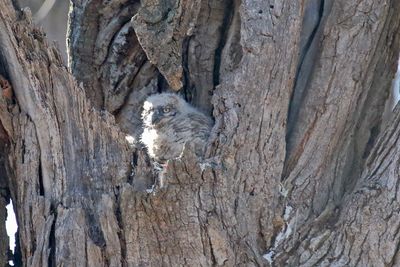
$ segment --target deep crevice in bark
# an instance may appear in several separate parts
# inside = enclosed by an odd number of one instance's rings
[[[14,266],[17,267],[23,266],[22,260],[22,256],[21,247],[19,236],[19,231],[18,229],[15,235],[15,248],[13,258]]]
[[[42,197],[43,195],[44,197],[45,193],[43,182],[42,164],[40,157],[39,158],[38,169],[38,173],[39,189],[39,193]]]
[[[131,167],[131,172],[127,179],[127,183],[132,184],[133,182],[133,180],[136,175],[136,169],[138,165],[138,151],[134,151],[132,154]]]
[[[291,154],[293,148],[292,145],[293,132],[298,120],[299,111],[307,94],[307,85],[309,80],[312,76],[312,72],[315,64],[315,58],[318,57],[319,50],[318,46],[315,47],[311,46],[317,42],[317,34],[323,24],[322,22],[324,14],[325,4],[325,0],[317,0],[317,6],[311,6],[316,3],[309,3],[310,6],[305,8],[310,8],[310,10],[306,10],[306,12],[317,13],[317,19],[313,22],[306,19],[312,20],[312,17],[307,15],[303,18],[301,47],[299,59],[290,100],[289,104],[287,121],[286,140],[286,156],[281,180],[284,180],[289,174],[295,163],[294,155]],[[309,23],[312,23],[312,29],[307,36],[306,34],[310,27]],[[312,65],[306,65],[306,60],[311,60],[311,63],[307,62],[307,63]],[[300,85],[299,83],[301,78],[302,84]]]
[[[120,242],[121,254],[121,267],[126,266],[127,258],[126,246],[126,242],[124,233],[123,218],[121,208],[120,189],[118,186],[116,189],[115,195],[116,203],[115,214],[119,229],[117,230],[118,238]]]
[[[228,0],[227,3],[220,31],[220,38],[219,43],[216,50],[215,49],[214,59],[213,80],[214,88],[214,90],[216,86],[220,84],[220,73],[223,48],[224,48],[227,40],[227,36],[231,25],[233,15],[235,11],[235,9],[234,0]]]
[[[362,154],[362,159],[365,160],[369,155],[379,135],[380,131],[380,128],[377,124],[370,129],[370,136],[366,144],[366,146]]]
[[[183,85],[181,90],[180,91],[186,100],[186,101],[191,102],[192,96],[192,88],[189,88],[190,84],[189,65],[188,61],[189,53],[189,47],[191,36],[184,38],[182,42],[182,60],[183,78],[182,83]]]
[[[208,241],[209,243],[211,256],[212,266],[217,266],[217,262],[214,251],[210,237],[208,235]]]
[[[304,98],[306,94],[307,87],[301,88],[301,90],[296,90],[299,80],[299,76],[302,69],[303,71],[303,65],[306,57],[310,50],[311,45],[315,38],[317,32],[321,25],[322,18],[324,9],[324,0],[320,0],[318,11],[318,18],[312,31],[307,38],[306,42],[302,48],[300,53],[298,66],[297,68],[296,75],[293,88],[289,106],[288,116],[287,131],[287,135],[286,139],[289,139],[291,136],[293,128],[296,123],[298,114],[298,110],[299,110]],[[307,74],[305,74],[303,78],[308,80],[312,76],[312,72],[313,68],[307,69]]]
[[[222,51],[221,58],[222,60],[220,68],[219,75],[223,75],[232,72],[239,67],[239,64],[243,56],[243,50],[241,42],[241,17],[239,13],[239,8],[241,4],[241,0],[233,0],[232,11],[232,16],[230,20],[230,24],[227,33],[226,42]]]
[[[1,50],[1,46],[0,49],[0,75],[4,77],[5,79],[9,80],[8,69],[8,64],[7,66],[5,59],[4,61],[4,56]]]
[[[57,218],[57,213],[56,208],[52,207],[51,212],[50,214],[54,215],[54,217],[50,231],[49,236],[49,251],[48,266],[50,267],[54,267],[57,265],[56,260],[56,251],[55,253],[56,246],[56,239],[55,235]]]
[[[168,83],[163,75],[159,72],[158,71],[157,82],[157,92],[159,93],[163,93],[161,92],[167,91],[168,87],[169,89]]]

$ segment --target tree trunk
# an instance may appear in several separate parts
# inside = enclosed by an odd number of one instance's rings
[[[20,10],[12,0],[0,0],[0,74],[4,77],[0,97],[0,142],[1,208],[0,219],[4,221],[4,207],[11,196],[15,207],[19,227],[17,252],[14,261],[29,266],[399,266],[400,223],[398,194],[400,151],[400,108],[385,122],[385,106],[388,101],[399,52],[400,1],[394,0],[352,0],[260,1],[236,0],[180,1],[72,0],[68,38],[70,71],[63,65],[60,54],[33,23],[29,10]],[[197,107],[213,116],[215,121],[205,157],[200,159],[188,148],[184,149],[182,157],[168,162],[164,187],[149,191],[157,176],[139,141],[130,146],[125,138],[128,133],[137,140],[141,132],[140,112],[143,100],[152,93],[177,90]],[[5,254],[0,253],[0,266],[7,263]],[[5,234],[2,227],[0,247],[4,247]]]

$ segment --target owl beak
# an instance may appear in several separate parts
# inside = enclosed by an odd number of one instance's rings
[[[151,123],[154,125],[160,122],[161,118],[162,118],[162,116],[159,111],[155,111],[152,116],[151,119]]]

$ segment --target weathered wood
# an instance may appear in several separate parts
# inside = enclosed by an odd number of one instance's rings
[[[311,0],[299,2],[233,1],[107,1],[91,0],[73,1],[70,16],[69,46],[71,75],[63,65],[58,52],[32,23],[29,11],[17,12],[9,0],[0,0],[0,73],[10,82],[13,89],[11,100],[0,93],[0,118],[9,147],[3,154],[7,159],[8,188],[17,208],[22,259],[25,265],[34,266],[262,266],[270,264],[278,266],[377,266],[397,264],[399,242],[397,209],[399,108],[394,111],[396,115],[386,128],[381,123],[399,51],[400,2],[396,1],[323,1]],[[151,164],[139,144],[141,105],[147,94],[181,88],[187,99],[207,112],[212,112],[215,121],[205,158],[199,158],[187,147],[180,158],[169,162],[164,173],[164,187],[148,191],[155,179]],[[126,133],[135,137],[136,141],[131,148],[125,138]]]
[[[13,181],[13,195],[17,208],[19,232],[23,262],[30,266],[59,265],[63,263],[76,266],[71,256],[86,251],[87,243],[95,245],[101,253],[105,253],[103,244],[105,239],[104,234],[99,230],[101,226],[100,217],[97,211],[99,201],[107,194],[114,199],[116,187],[128,179],[131,171],[131,153],[123,133],[117,128],[111,115],[106,112],[96,111],[87,99],[84,91],[79,87],[63,65],[56,49],[47,43],[42,33],[32,25],[29,13],[15,14],[9,3],[3,1],[1,5],[7,7],[0,12],[0,41],[1,61],[7,68],[7,74],[14,90],[16,103],[9,112],[11,119],[11,124],[4,128],[10,129],[9,175]],[[72,222],[78,223],[76,232],[83,235],[71,234],[70,229],[74,229]],[[1,119],[2,123],[10,122],[3,113]],[[114,225],[111,229],[118,229],[118,225]],[[107,212],[107,208],[101,207],[102,211]],[[74,247],[69,246],[74,243]]]

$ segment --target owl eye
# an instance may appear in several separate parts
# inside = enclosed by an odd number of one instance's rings
[[[163,109],[163,113],[169,113],[171,111],[170,107],[164,107]]]

